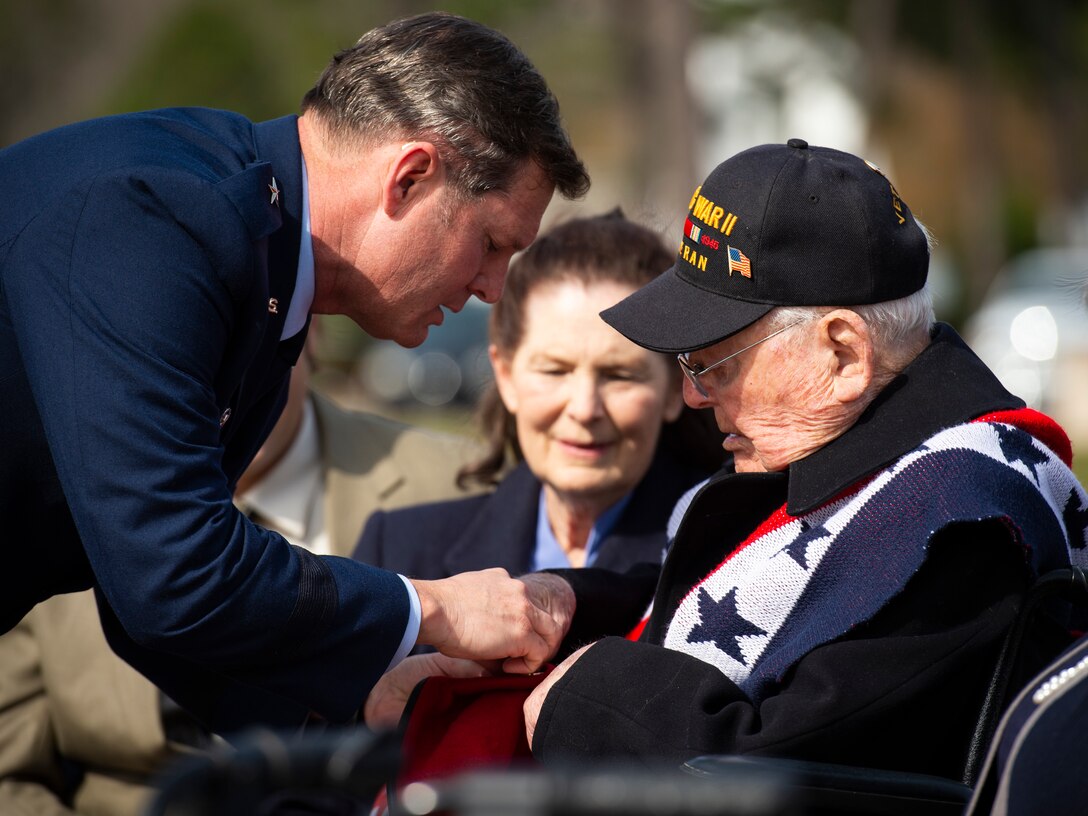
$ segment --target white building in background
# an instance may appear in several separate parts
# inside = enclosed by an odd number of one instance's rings
[[[821,26],[802,28],[797,21],[784,16],[760,15],[728,34],[703,37],[692,49],[687,68],[692,96],[702,115],[697,165],[702,178],[723,159],[756,144],[803,138],[811,144],[832,147],[860,155],[878,164],[894,181],[897,177],[894,161],[879,145],[868,143],[869,119],[855,88],[862,62],[854,42],[837,30]],[[1083,288],[1088,277],[1088,249],[1040,249],[1011,260],[995,281],[986,302],[964,329],[965,338],[1010,391],[1058,419],[1074,439],[1088,440],[1088,402],[1084,398],[1084,383],[1088,381],[1088,318],[1083,305]],[[930,280],[940,318],[942,303],[952,302],[958,282],[938,250],[931,263]],[[1088,204],[1069,221],[1054,225],[1054,231],[1067,246],[1088,247]]]
[[[1075,443],[1088,441],[1088,416],[1085,386],[1088,381],[1088,319],[1083,302],[1085,281],[1088,277],[1088,248],[1041,248],[1028,251],[1011,259],[996,278],[983,305],[972,317],[965,329],[965,339],[1010,390],[1031,405],[1058,419]]]
[[[832,147],[867,157],[895,176],[885,156],[873,155],[873,146],[867,143],[868,117],[850,82],[859,69],[860,59],[854,42],[837,31],[823,27],[802,29],[795,19],[761,15],[728,34],[698,38],[690,52],[687,69],[692,96],[703,118],[699,128],[698,169],[703,177],[724,158],[753,145],[802,138],[812,144]]]
[[[824,25],[802,25],[797,19],[784,15],[762,14],[726,34],[707,35],[696,40],[689,54],[687,73],[692,96],[701,116],[696,168],[702,179],[722,160],[746,148],[763,143],[783,143],[792,138],[801,138],[813,145],[830,147],[858,155],[877,164],[893,181],[898,177],[893,157],[880,145],[869,142],[869,118],[858,92],[858,73],[864,70],[861,55],[854,41],[835,28]],[[959,284],[938,247],[931,262],[930,283],[939,317],[943,304],[956,302]]]

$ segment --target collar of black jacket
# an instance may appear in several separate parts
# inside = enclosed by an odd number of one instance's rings
[[[811,511],[859,481],[868,477],[915,448],[939,430],[969,421],[992,411],[1024,408],[1024,402],[1006,390],[993,374],[949,325],[937,323],[930,345],[882,391],[848,431],[809,456],[790,465],[787,511],[795,516]]]

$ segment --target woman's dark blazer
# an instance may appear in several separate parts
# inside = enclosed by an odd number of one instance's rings
[[[352,557],[412,578],[439,579],[461,572],[503,566],[514,576],[529,571],[535,551],[540,483],[524,462],[509,473],[491,494],[374,513],[368,520]],[[665,526],[677,499],[692,485],[709,475],[698,468],[681,464],[661,448],[615,525],[602,542],[594,566],[621,572],[641,562],[660,563],[666,543]]]

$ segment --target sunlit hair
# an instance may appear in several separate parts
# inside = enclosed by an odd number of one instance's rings
[[[557,100],[527,57],[503,35],[479,23],[452,14],[437,12],[404,18],[366,33],[351,47],[338,53],[300,103],[303,112],[313,112],[326,135],[330,149],[355,148],[391,139],[416,139],[434,142],[449,170],[451,189],[466,198],[504,189],[524,161],[533,160],[563,196],[574,199],[586,194],[590,180],[561,123]]]
[[[531,293],[543,285],[572,281],[588,286],[597,283],[619,283],[639,288],[657,277],[673,263],[676,254],[666,248],[658,233],[628,220],[618,208],[606,214],[569,220],[546,232],[512,261],[502,297],[492,308],[489,325],[489,339],[503,356],[510,359],[523,341],[527,319],[526,307]],[[476,418],[488,445],[487,453],[478,461],[461,469],[457,483],[495,485],[508,465],[524,460],[517,437],[515,420],[503,404],[493,382],[480,399]],[[665,426],[660,444],[675,445],[679,459],[715,469],[721,458],[720,435],[707,412],[694,412],[686,407],[678,420]],[[680,371],[670,357],[666,359],[676,387],[680,387]],[[578,327],[571,325],[568,331],[577,331]]]

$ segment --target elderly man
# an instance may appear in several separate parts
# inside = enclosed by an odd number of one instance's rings
[[[1084,566],[1087,497],[1069,469],[1070,443],[1056,424],[1008,393],[948,326],[933,323],[927,278],[928,236],[880,169],[856,157],[796,140],[746,150],[717,167],[693,197],[677,262],[671,271],[603,314],[604,319],[641,346],[679,355],[688,405],[713,409],[737,472],[719,474],[696,494],[676,534],[637,640],[611,636],[582,647],[558,666],[525,702],[532,754],[547,763],[589,758],[637,757],[676,760],[707,752],[768,754],[957,776],[1001,641],[1032,573],[1071,561]],[[567,575],[578,599],[574,625],[584,637],[602,612],[617,615],[617,585],[588,573]]]
[[[425,14],[376,29],[336,56],[303,100],[303,114],[255,124],[234,113],[192,108],[136,113],[70,125],[0,150],[0,413],[0,526],[7,534],[0,583],[0,632],[12,627],[38,600],[95,586],[106,633],[114,649],[217,732],[259,722],[293,727],[312,715],[334,721],[351,721],[375,680],[418,641],[457,655],[513,659],[523,670],[538,665],[553,648],[563,625],[535,604],[527,587],[500,571],[466,574],[441,582],[417,582],[343,558],[313,555],[250,521],[231,504],[234,485],[282,410],[290,368],[302,349],[311,313],[345,313],[373,336],[417,346],[447,310],[457,312],[472,295],[491,302],[499,296],[510,255],[532,241],[554,190],[571,197],[584,193],[589,180],[562,127],[555,98],[523,53],[498,32],[451,14]]]

